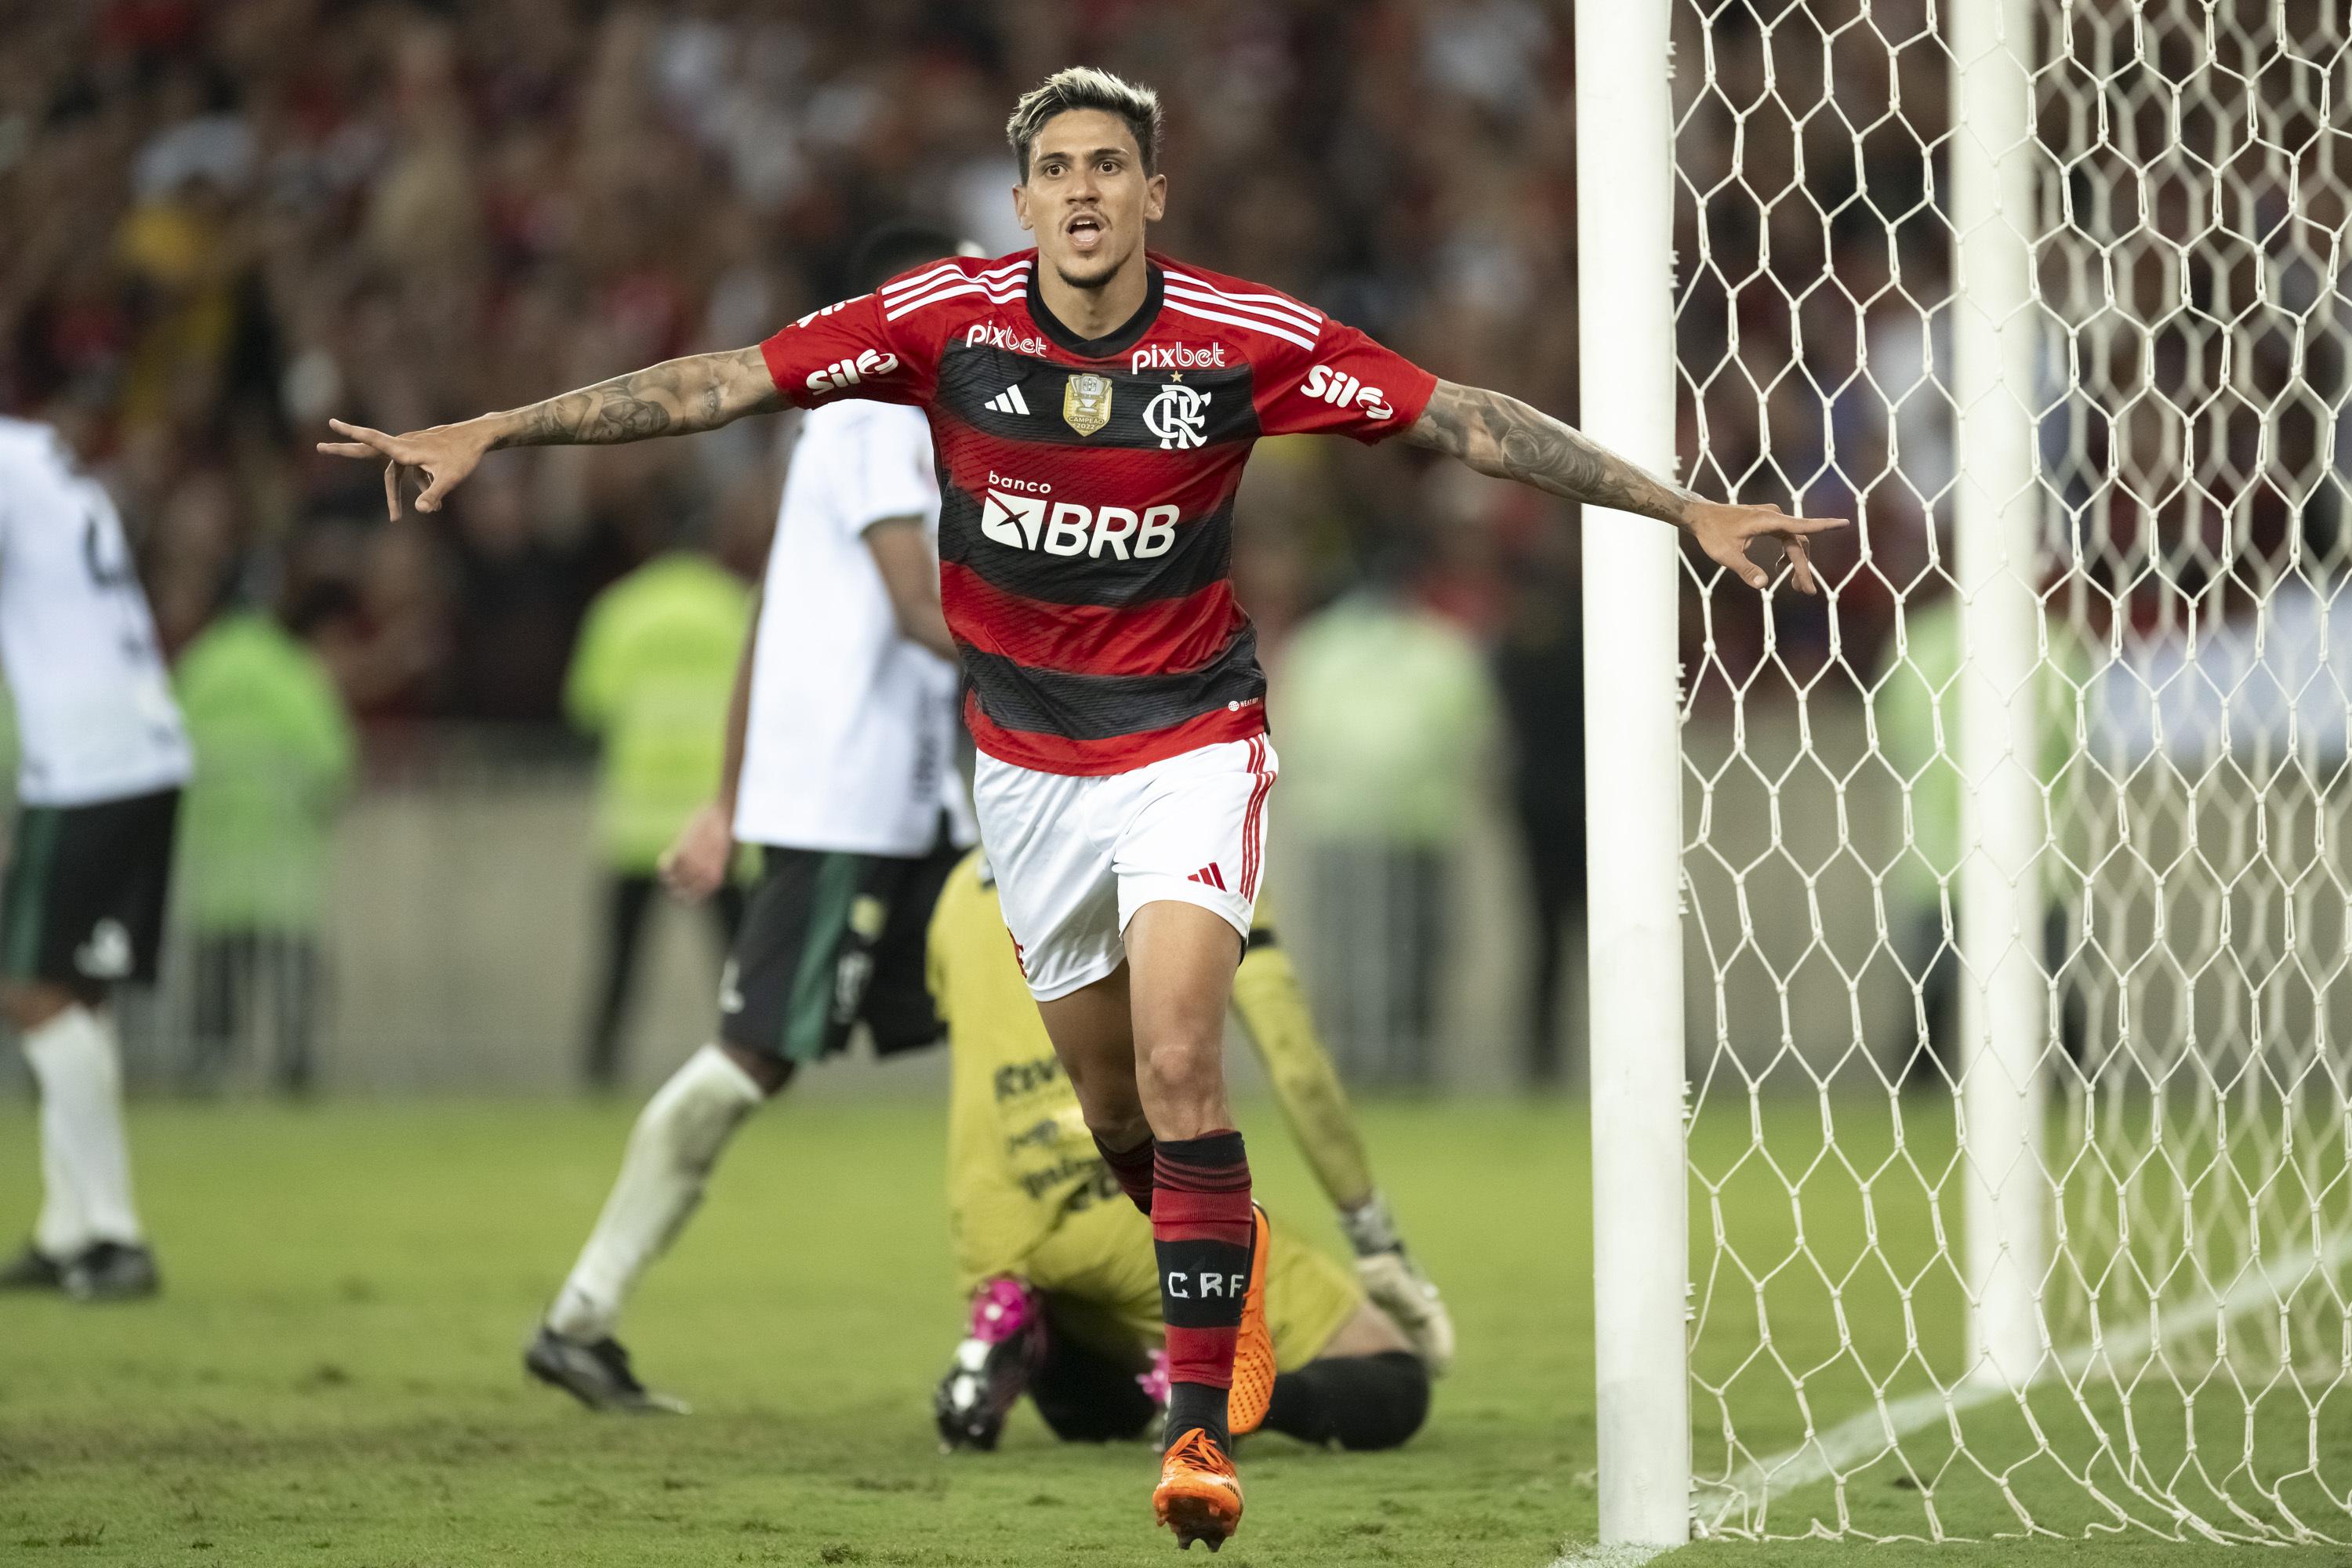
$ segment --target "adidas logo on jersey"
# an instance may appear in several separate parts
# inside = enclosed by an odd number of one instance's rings
[[[988,400],[983,405],[989,411],[1008,415],[1028,416],[1031,411],[1022,395],[1020,387],[1016,384],[1008,387],[996,396]]]
[[[982,499],[981,527],[985,537],[1013,548],[1066,556],[1086,555],[1100,559],[1107,548],[1116,560],[1146,559],[1164,554],[1172,548],[1179,509],[1171,505],[1153,506],[1139,516],[1134,510],[1112,506],[1097,508],[1049,499],[1050,484],[1006,478],[991,472],[989,489]]]

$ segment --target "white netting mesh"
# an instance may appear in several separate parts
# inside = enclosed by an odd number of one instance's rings
[[[2040,603],[2032,702],[2041,731],[2038,880],[2048,929],[2019,935],[2039,964],[2047,1027],[2021,1048],[2048,1090],[2036,1166],[2046,1244],[2028,1269],[2045,1347],[2034,1381],[2012,1390],[1969,1350],[1958,995],[1976,973],[1960,952],[1963,620],[1956,602],[1952,6],[1986,0],[1675,0],[1679,414],[1686,477],[1703,492],[1856,515],[1860,537],[1832,550],[1827,603],[1757,596],[1686,556],[1685,852],[1695,1031],[1711,1037],[1693,1077],[1694,1390],[1699,1526],[1706,1531],[1929,1536],[2116,1531],[2255,1540],[2352,1539],[2352,1045],[2334,1026],[2352,999],[2352,873],[2342,847],[2352,801],[2352,23],[2341,0],[2036,0],[2029,31],[2034,208],[2002,216],[2032,247],[2037,375],[2010,392],[2032,425],[2042,552],[2023,577]]]

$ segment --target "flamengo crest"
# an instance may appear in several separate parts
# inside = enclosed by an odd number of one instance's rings
[[[1080,436],[1090,436],[1104,426],[1110,417],[1113,388],[1108,377],[1087,372],[1070,376],[1066,385],[1063,413],[1066,422]]]
[[[1204,411],[1212,395],[1178,382],[1171,382],[1163,386],[1143,414],[1148,432],[1158,437],[1160,449],[1183,449],[1205,446]]]

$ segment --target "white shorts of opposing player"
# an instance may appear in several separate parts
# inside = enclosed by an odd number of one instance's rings
[[[1267,805],[1279,763],[1268,739],[1263,736],[1194,749],[1124,773],[1097,776],[1059,774],[1024,768],[982,754],[977,761],[973,797],[989,860],[998,881],[1002,908],[1033,995],[1052,1001],[1111,974],[1125,959],[1123,931],[1140,907],[1155,900],[1188,901],[1216,912],[1246,940],[1264,863]]]

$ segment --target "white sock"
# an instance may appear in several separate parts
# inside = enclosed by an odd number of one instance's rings
[[[708,1177],[731,1134],[764,1098],[759,1085],[719,1047],[708,1044],[690,1057],[649,1100],[635,1125],[616,1182],[593,1233],[546,1319],[550,1327],[563,1337],[588,1343],[610,1334],[624,1302],[643,1271],[673,1240],[702,1197]]]
[[[110,1015],[76,1004],[23,1037],[23,1047],[39,1088],[45,1197],[35,1236],[35,1245],[51,1258],[70,1258],[98,1241],[139,1244],[142,1235],[133,1205],[126,1137],[121,1118],[119,1050]]]

